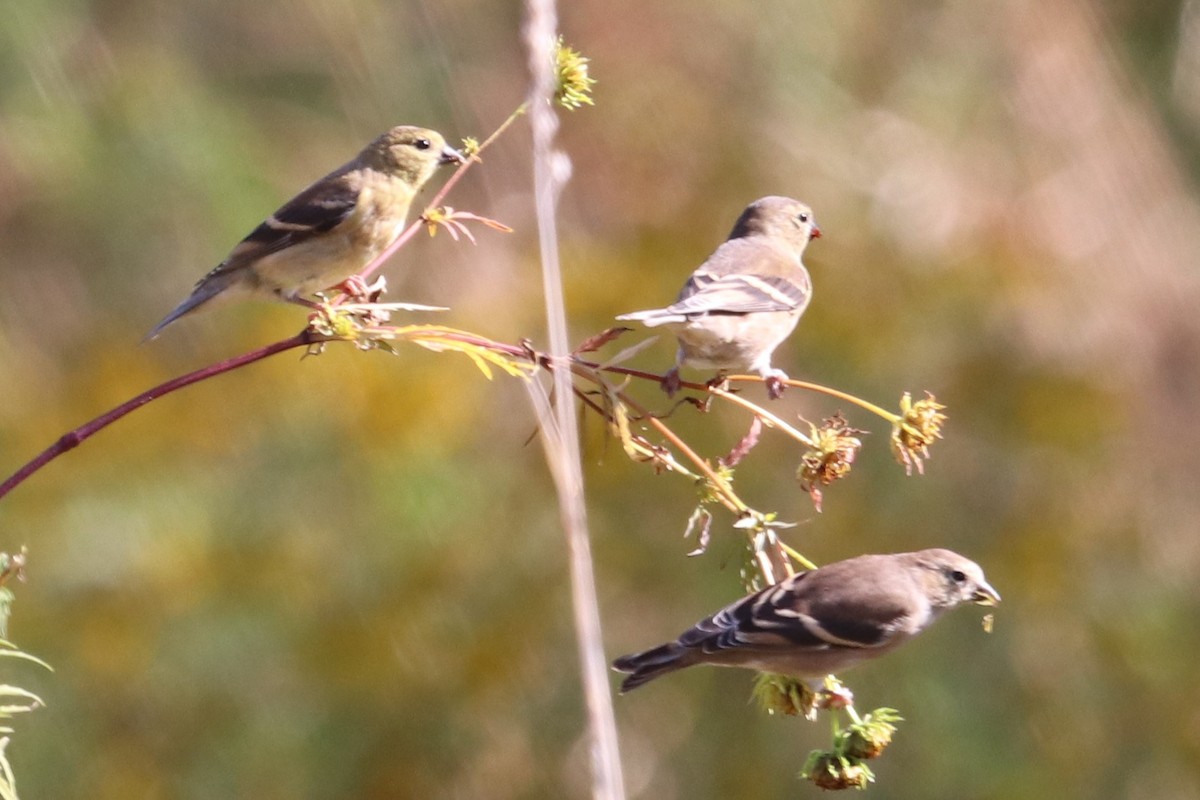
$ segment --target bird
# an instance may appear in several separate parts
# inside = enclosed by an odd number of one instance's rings
[[[799,573],[729,605],[682,633],[675,641],[614,660],[613,670],[628,674],[619,688],[622,694],[663,675],[698,664],[741,667],[798,677],[817,690],[823,677],[887,653],[922,632],[948,610],[966,602],[993,607],[1000,602],[1000,594],[988,584],[978,563],[947,549],[928,549],[909,553],[862,555]]]
[[[660,383],[670,397],[682,386],[679,371],[683,366],[724,371],[746,369],[763,376],[772,399],[782,394],[786,373],[770,365],[774,351],[790,335],[812,298],[812,283],[801,257],[809,242],[822,235],[809,205],[789,197],[767,196],[750,203],[741,213],[727,239],[691,274],[674,303],[666,307],[624,314],[615,319],[641,322],[648,327],[666,326],[678,339],[676,362]]]
[[[150,331],[146,339],[154,339],[165,327],[222,294],[246,291],[311,306],[303,296],[347,282],[382,252],[402,233],[412,200],[440,165],[465,162],[465,155],[448,145],[440,133],[419,126],[395,126],[370,142],[354,158],[300,192],[259,225],[236,246],[223,261],[196,284],[191,294]]]

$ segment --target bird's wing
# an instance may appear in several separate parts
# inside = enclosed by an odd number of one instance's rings
[[[731,649],[763,651],[803,648],[814,650],[827,650],[835,648],[875,648],[889,644],[896,629],[902,629],[911,612],[902,596],[887,591],[869,592],[861,597],[825,591],[834,586],[832,581],[816,579],[819,570],[799,574],[783,582],[742,599],[699,623],[680,637],[679,643],[687,647],[698,647],[708,654]]]
[[[743,314],[755,312],[786,312],[801,309],[807,305],[811,292],[807,279],[798,281],[789,277],[747,274],[717,276],[706,272],[697,272],[689,279],[677,301],[665,309],[668,313],[686,315],[710,313]]]
[[[794,249],[764,236],[727,240],[690,277],[674,304],[668,307],[667,311],[680,314],[722,313],[735,314],[769,311],[802,311],[811,299],[811,279]]]
[[[878,571],[860,565],[860,570],[852,574],[842,574],[842,570],[816,570],[807,585],[780,600],[775,612],[784,617],[794,615],[803,620],[807,628],[817,636],[833,644],[854,647],[881,647],[892,641],[894,634],[907,631],[925,614],[921,596],[899,570]]]
[[[758,592],[732,604],[694,626],[679,638],[679,643],[686,647],[698,647],[707,654],[732,649],[746,649],[763,650],[803,647],[825,650],[830,643],[793,618],[779,616],[774,610],[780,592],[795,583],[803,581],[809,573],[802,573],[784,583]]]
[[[359,200],[360,190],[356,182],[347,181],[335,172],[303,190],[265,220],[238,244],[224,261],[208,277],[233,271],[249,265],[266,256],[283,250],[330,231],[346,220],[353,212]]]

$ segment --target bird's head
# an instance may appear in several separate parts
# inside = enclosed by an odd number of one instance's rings
[[[994,606],[1000,602],[1000,595],[986,580],[980,565],[952,551],[941,549],[932,549],[913,554],[917,558],[931,602],[935,607],[949,608],[965,603]]]
[[[821,236],[821,231],[817,225],[811,207],[797,200],[779,196],[769,196],[753,201],[741,214],[728,238],[732,239],[758,235],[772,236],[784,239],[801,253],[810,240]]]
[[[365,148],[363,156],[372,166],[390,174],[402,177],[418,189],[430,178],[438,166],[453,163],[461,163],[466,159],[462,153],[448,145],[441,134],[433,130],[412,126],[397,126],[384,133]]]

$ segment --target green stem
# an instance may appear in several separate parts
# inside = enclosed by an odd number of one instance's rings
[[[811,447],[815,444],[804,434],[777,416],[755,404],[737,395],[716,387],[710,387],[708,390],[711,394],[743,407],[772,427],[778,428],[805,446]]]
[[[513,111],[507,119],[486,139],[481,143],[477,152],[481,152],[489,146],[520,117],[526,113],[529,106],[529,102],[525,101]]]
[[[818,384],[791,379],[783,381],[784,385],[825,394],[852,403],[885,419],[894,424],[900,421],[901,417],[886,410],[876,405],[850,394]],[[749,375],[732,375],[726,379],[731,382],[763,382],[762,377]]]
[[[638,453],[648,459],[664,465],[668,469],[693,480],[698,481],[704,479],[699,475],[692,472],[679,463],[668,451],[665,455],[653,452],[649,447],[633,440],[630,445],[637,449]],[[576,388],[575,393],[578,400],[602,417],[611,425],[615,427],[617,423],[614,417],[614,413],[607,410],[598,403]],[[572,373],[590,381],[597,382],[604,390],[612,391],[612,387],[599,382],[598,377],[575,366]]]
[[[722,478],[714,471],[706,460],[702,458],[668,427],[656,417],[622,393],[617,392],[618,398],[638,413],[697,467],[715,491],[717,500],[740,517],[752,513],[752,509],[741,500],[726,480]],[[764,547],[756,549],[755,557],[758,562],[760,571],[768,584],[773,585],[791,572],[791,566],[786,558],[780,558],[781,565],[773,563],[770,552]],[[748,530],[748,534],[753,542],[755,530]],[[777,565],[782,569],[784,576],[777,576]],[[777,538],[776,543],[782,544]]]
[[[788,545],[781,540],[778,540],[779,545],[787,555],[797,562],[806,570],[814,570],[818,568],[816,564]]]
[[[653,427],[699,469],[703,475],[716,491],[718,500],[730,510],[739,516],[751,510],[731,488],[728,483],[713,470],[706,460],[701,457],[668,427],[646,409],[630,399],[623,393],[618,392],[617,396],[627,405],[639,414],[641,418]]]

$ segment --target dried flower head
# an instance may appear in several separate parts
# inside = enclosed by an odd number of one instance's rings
[[[825,419],[820,427],[811,425],[811,445],[801,457],[801,463],[796,475],[802,489],[810,494],[815,508],[820,512],[822,501],[822,488],[847,475],[862,444],[859,436],[864,432],[849,426],[844,417],[839,413]]]
[[[859,721],[852,724],[840,734],[835,746],[838,751],[850,758],[859,759],[871,759],[879,756],[890,743],[897,729],[894,723],[903,720],[894,709],[882,708],[862,717]]]
[[[554,101],[567,110],[575,110],[584,105],[594,105],[590,95],[592,86],[596,81],[588,76],[588,67],[589,59],[564,44],[561,35],[555,45],[555,72],[556,86]]]
[[[914,469],[923,475],[923,461],[929,457],[928,447],[936,439],[941,438],[941,429],[947,417],[942,412],[945,406],[936,402],[934,396],[927,392],[924,399],[913,402],[910,394],[906,392],[902,397],[900,405],[900,419],[895,422],[891,437],[891,449],[898,462],[904,466],[908,475],[912,474]]]
[[[720,487],[716,485],[708,478],[704,477],[697,480],[695,485],[699,496],[699,502],[703,505],[707,505],[720,502],[722,496]],[[734,482],[735,469],[718,462],[712,470],[719,480],[728,486]]]
[[[874,780],[874,776],[869,768],[858,760],[827,751],[812,751],[800,777],[810,781],[819,787],[827,790],[864,789],[868,783]]]
[[[752,693],[760,708],[770,714],[782,714],[792,716],[803,716],[810,720],[816,718],[816,702],[817,696],[808,684],[796,678],[772,673],[758,673]]]
[[[317,334],[339,340],[356,341],[362,328],[355,311],[328,305],[324,305],[313,314],[308,321],[309,329]]]

